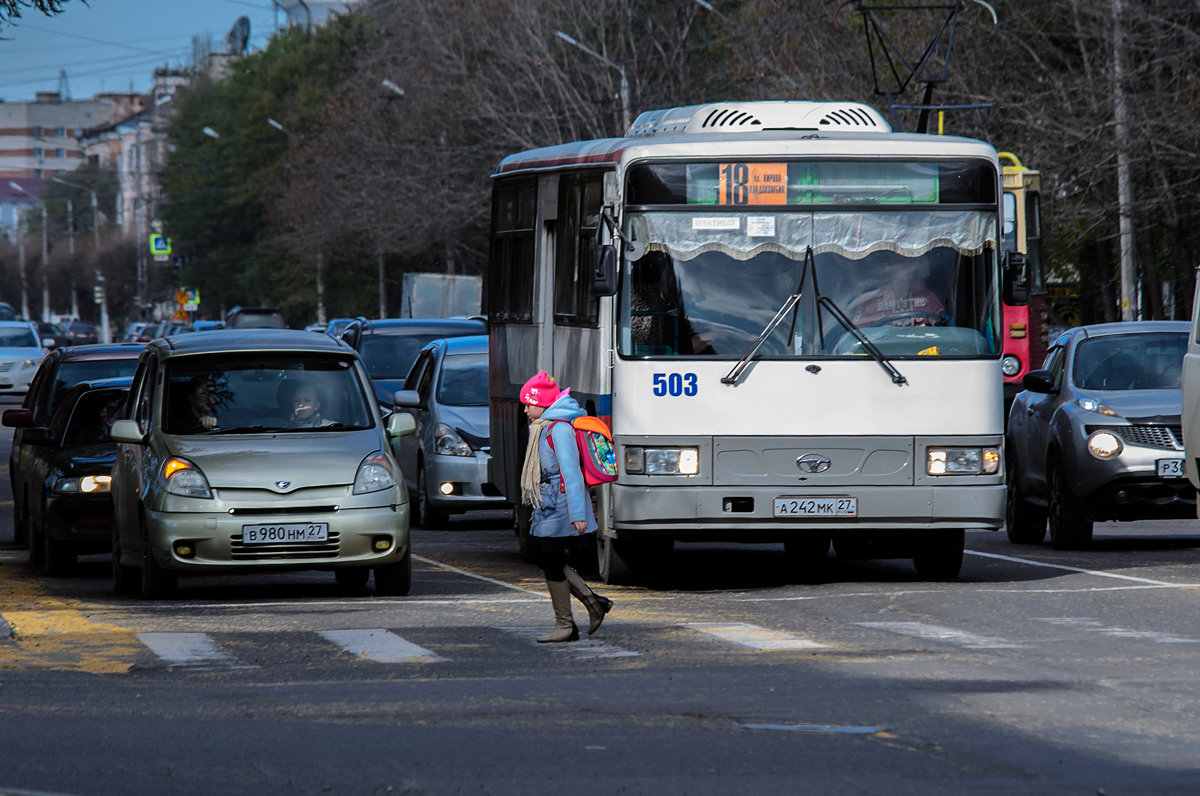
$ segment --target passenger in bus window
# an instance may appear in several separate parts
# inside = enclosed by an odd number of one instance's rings
[[[926,285],[927,270],[920,261],[895,256],[879,266],[882,280],[878,287],[866,293],[854,302],[850,311],[851,318],[857,326],[929,326],[946,324],[945,307],[940,297]]]
[[[567,561],[568,544],[579,535],[596,532],[597,526],[590,497],[581,468],[579,450],[571,421],[585,413],[567,390],[561,390],[543,369],[521,387],[520,398],[530,423],[529,438],[521,480],[522,501],[533,508],[530,532],[551,597],[555,620],[554,629],[536,640],[543,643],[575,641],[580,637],[571,613],[571,595],[575,596],[587,609],[590,621],[588,633],[594,633],[612,607],[612,600],[594,593]]]

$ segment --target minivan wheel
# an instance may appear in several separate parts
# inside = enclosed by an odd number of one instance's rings
[[[448,514],[431,506],[428,497],[428,484],[423,463],[418,473],[418,502],[420,518],[420,527],[427,529],[445,529],[448,524]]]
[[[412,555],[410,546],[406,551],[401,561],[394,564],[374,567],[375,592],[378,596],[404,596],[410,593],[412,582]]]
[[[111,573],[113,590],[118,594],[133,594],[138,590],[139,584],[138,578],[139,574],[136,568],[122,564],[119,531],[114,525],[112,532],[112,568]]]
[[[144,542],[144,547],[141,571],[141,597],[148,599],[160,599],[170,596],[175,590],[177,586],[177,575],[161,567],[156,560],[149,542]]]

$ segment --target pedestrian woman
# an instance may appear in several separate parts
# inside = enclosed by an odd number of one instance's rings
[[[549,633],[538,638],[538,642],[561,642],[578,640],[579,634],[572,617],[570,597],[574,595],[587,609],[590,620],[588,634],[596,632],[613,604],[608,598],[595,594],[567,561],[567,546],[573,538],[596,530],[597,525],[580,463],[580,457],[571,420],[585,414],[568,390],[561,390],[543,369],[521,387],[520,398],[530,422],[529,439],[521,481],[523,502],[532,506],[531,536],[551,597],[556,624]]]

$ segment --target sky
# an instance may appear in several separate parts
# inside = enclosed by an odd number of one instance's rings
[[[148,92],[153,85],[152,72],[157,66],[187,66],[192,63],[193,38],[211,38],[213,51],[224,50],[224,39],[239,17],[246,16],[250,22],[249,50],[262,49],[284,15],[274,10],[272,0],[86,0],[65,0],[61,14],[47,16],[33,9],[23,8],[21,18],[0,26],[0,99],[10,102],[32,101],[37,91],[58,91],[63,70],[71,99],[88,99],[99,92]]]

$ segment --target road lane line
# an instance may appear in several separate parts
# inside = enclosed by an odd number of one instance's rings
[[[136,638],[171,668],[194,670],[237,669],[258,668],[255,666],[241,663],[231,654],[219,646],[214,640],[203,633],[148,632],[136,633]]]
[[[736,645],[762,651],[806,650],[817,649],[827,649],[827,645],[818,643],[783,632],[743,623],[684,623],[682,627],[700,631]]]
[[[1110,636],[1168,644],[1181,644],[1200,643],[1200,639],[1195,639],[1158,631],[1141,630],[1103,625],[1099,620],[1088,618],[1058,617],[1047,617],[1043,618],[1033,618],[1033,621],[1044,622],[1054,625],[1072,627],[1088,632],[1095,632]]]
[[[357,658],[384,663],[440,662],[446,660],[429,650],[412,643],[385,629],[318,630],[319,635]]]
[[[1100,571],[1009,556],[979,551],[965,550],[966,554],[1040,567],[1062,570],[1091,575],[1160,586],[1182,588],[1195,588],[1198,584],[1179,584],[1163,581]]]
[[[860,622],[855,624],[862,627],[885,630],[896,634],[928,640],[952,643],[972,649],[997,649],[1022,648],[1026,645],[1010,642],[1002,638],[983,636],[952,628],[916,622]]]
[[[413,559],[457,574],[476,579],[495,585],[533,595],[543,597],[548,596],[544,593],[536,591],[485,576],[476,574],[438,561],[414,554]]]

